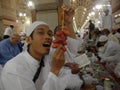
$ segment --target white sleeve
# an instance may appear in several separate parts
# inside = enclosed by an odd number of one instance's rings
[[[4,72],[6,73],[2,73],[1,77],[2,87],[3,85],[3,90],[36,90],[35,85],[32,80],[29,80],[21,77],[15,74],[8,73]]]
[[[78,75],[79,74],[73,74],[71,73],[71,69],[69,69],[65,68],[67,69],[63,68],[61,72],[63,73],[60,73],[60,76],[61,80],[64,80],[62,81],[66,83],[66,89],[75,90],[80,90],[81,86],[82,86],[83,82]]]
[[[43,86],[42,90],[65,90],[66,84],[55,75],[51,72],[50,72],[46,81],[44,85]]]
[[[79,40],[68,37],[67,38],[67,46],[71,53],[77,55],[78,50],[80,46],[80,44]]]

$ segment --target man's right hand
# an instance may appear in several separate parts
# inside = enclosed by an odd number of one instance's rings
[[[62,45],[59,45],[59,46],[55,51],[52,56],[52,61],[51,72],[55,74],[57,77],[59,73],[59,72],[62,67],[63,65],[64,67],[65,58],[64,53],[65,52],[61,49]]]

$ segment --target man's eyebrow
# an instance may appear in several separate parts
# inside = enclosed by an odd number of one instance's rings
[[[53,33],[52,29],[51,31],[50,29],[49,32]]]

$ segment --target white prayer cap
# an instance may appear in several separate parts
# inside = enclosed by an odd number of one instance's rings
[[[98,41],[101,42],[107,41],[108,39],[108,37],[104,35],[100,36]]]
[[[37,26],[41,25],[45,25],[49,27],[48,24],[42,21],[35,21],[35,23],[34,21],[26,31],[26,36],[30,36],[33,31],[34,31]],[[28,43],[25,41],[23,48],[23,51],[28,49]]]
[[[35,21],[35,23],[34,21],[26,31],[26,36],[30,36],[31,34],[37,26],[42,25],[47,25],[49,28],[48,24],[42,21]]]

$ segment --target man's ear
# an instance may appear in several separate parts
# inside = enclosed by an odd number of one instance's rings
[[[27,36],[26,37],[25,39],[28,44],[31,44],[31,37]]]

